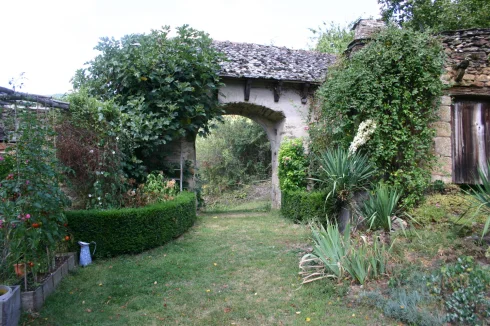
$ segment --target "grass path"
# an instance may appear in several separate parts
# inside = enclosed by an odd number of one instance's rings
[[[195,226],[180,238],[164,246],[139,255],[119,257],[95,262],[86,268],[80,268],[63,282],[56,292],[48,300],[39,315],[23,316],[24,325],[354,325],[389,325],[394,323],[382,318],[379,312],[353,305],[344,299],[346,288],[327,281],[301,286],[298,277],[298,260],[304,248],[308,245],[310,233],[306,227],[296,225],[272,212],[234,215],[220,214],[207,214],[200,216]]]

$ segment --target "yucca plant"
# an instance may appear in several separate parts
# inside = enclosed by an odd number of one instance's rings
[[[361,214],[366,220],[370,229],[383,229],[387,231],[391,230],[392,217],[396,215],[399,201],[401,197],[401,193],[396,189],[380,182],[376,187],[373,194],[372,193],[360,208]]]
[[[476,184],[472,190],[468,192],[479,204],[477,212],[482,208],[486,210],[486,211],[490,213],[490,159],[484,169],[479,168],[478,171],[479,177],[481,181],[481,184]],[[487,233],[490,226],[490,215],[488,215],[487,219],[483,228],[482,237]]]
[[[332,189],[329,195],[336,195],[338,199],[344,201],[350,199],[354,191],[361,190],[365,188],[369,183],[370,179],[375,173],[375,168],[370,164],[367,156],[358,152],[350,154],[344,149],[339,147],[333,150],[328,149],[323,153],[315,157],[319,167],[313,179],[321,184],[333,185]]]
[[[352,239],[349,223],[342,234],[336,224],[328,222],[326,228],[323,226],[317,227],[312,225],[312,231],[314,243],[313,253],[302,256],[299,266],[301,270],[300,274],[303,278],[303,283],[307,283],[324,278],[332,278],[340,280],[347,275],[355,279],[358,283],[363,284],[368,279],[376,278],[385,273],[388,259],[388,254],[391,250],[391,247],[388,249],[375,238],[373,244],[369,244],[366,237],[361,237],[361,240]]]
[[[339,147],[335,149],[328,149],[323,153],[315,157],[316,162],[319,167],[314,174],[312,180],[319,183],[321,188],[329,189],[326,198],[326,202],[329,201],[333,204],[332,207],[336,207],[338,211],[334,213],[339,213],[339,221],[342,232],[349,219],[344,216],[346,212],[351,212],[353,208],[353,199],[356,192],[365,190],[376,171],[374,167],[370,164],[367,156],[358,152],[349,154],[347,150]]]

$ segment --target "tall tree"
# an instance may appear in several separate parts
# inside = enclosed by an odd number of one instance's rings
[[[158,146],[172,140],[189,135],[194,136],[200,129],[207,133],[209,120],[220,115],[222,111],[218,104],[217,93],[220,86],[219,75],[221,55],[212,47],[212,41],[207,34],[184,25],[176,30],[176,36],[169,38],[170,28],[165,26],[162,30],[154,30],[149,35],[141,34],[126,35],[120,40],[102,38],[95,49],[101,52],[94,60],[88,62],[88,67],[78,70],[73,80],[74,89],[85,89],[92,96],[102,101],[110,100],[120,108],[122,129],[132,141],[139,158],[150,157]]]
[[[342,26],[331,21],[329,25],[325,22],[323,22],[323,26],[320,26],[316,29],[310,28],[310,31],[315,35],[311,38],[316,44],[313,49],[317,51],[325,53],[338,54],[342,54],[346,50],[348,45],[353,39],[353,32],[347,27],[342,27]]]
[[[381,11],[382,17],[386,22],[395,22],[398,26],[409,27],[420,31],[429,30],[438,31],[463,29],[480,27],[483,28],[490,27],[490,1],[486,0],[378,0],[378,3],[382,5]]]

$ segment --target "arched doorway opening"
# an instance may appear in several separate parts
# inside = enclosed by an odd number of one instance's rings
[[[196,138],[196,163],[203,196],[208,210],[261,210],[270,208],[272,201],[271,183],[272,171],[272,149],[266,126],[242,115],[230,114],[237,113],[231,111],[223,117],[224,123],[217,123],[208,136],[204,138],[200,137]]]

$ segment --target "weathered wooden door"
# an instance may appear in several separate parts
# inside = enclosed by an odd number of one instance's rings
[[[472,184],[479,183],[478,168],[485,168],[488,160],[490,159],[490,100],[472,99],[457,99],[453,105],[452,114],[452,137],[453,171],[453,182],[459,184]]]

